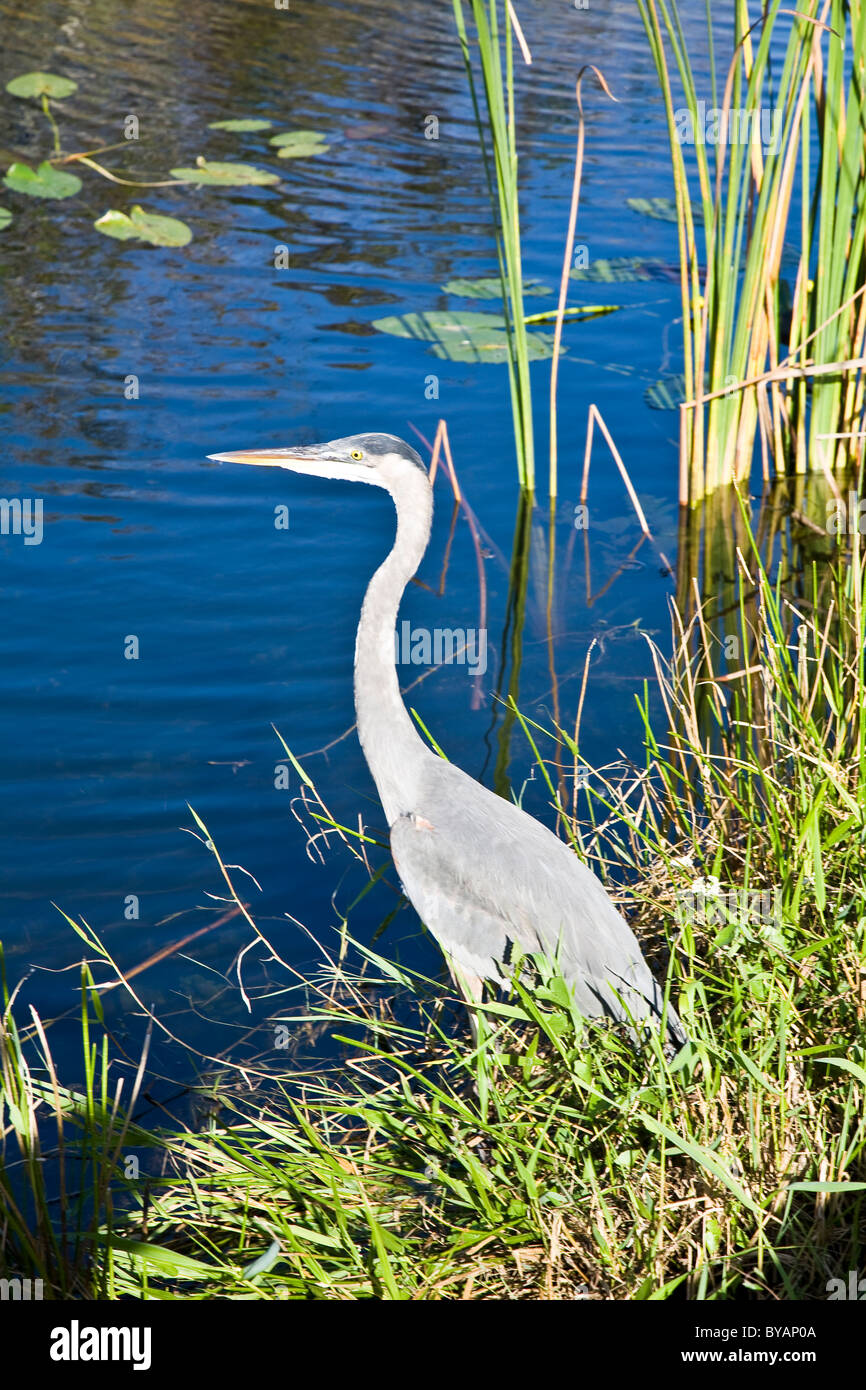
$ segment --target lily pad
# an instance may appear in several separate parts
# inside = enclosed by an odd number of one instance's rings
[[[477,312],[454,313],[434,311],[425,313],[412,313],[373,320],[373,328],[398,337],[428,342],[433,354],[442,359],[458,362],[506,362],[508,358],[508,337],[502,316]],[[527,355],[530,361],[550,358],[553,354],[553,334],[529,333],[527,337]]]
[[[677,219],[677,210],[675,200],[665,197],[633,197],[626,200],[628,206],[634,211],[657,220],[676,223]],[[697,204],[692,204],[692,217],[696,224],[703,224],[703,208]]]
[[[44,161],[35,169],[23,163],[15,162],[9,167],[3,181],[6,187],[32,197],[51,199],[62,199],[78,193],[82,186],[81,180],[75,175],[56,169],[49,161]]]
[[[582,281],[598,283],[645,282],[655,280],[679,280],[679,270],[658,258],[617,257],[609,259],[598,259],[586,268],[572,269],[569,277]]]
[[[12,219],[12,213],[4,207],[0,206],[0,230],[4,229],[8,226]]]
[[[6,83],[6,90],[12,95],[23,98],[38,98],[44,95],[56,99],[64,99],[77,90],[78,84],[73,80],[53,74],[38,71],[24,74]]]
[[[279,175],[249,164],[234,162],[207,161],[201,155],[194,166],[174,168],[170,171],[173,178],[180,179],[206,186],[256,186],[267,185],[279,182]]]
[[[270,138],[269,143],[275,146],[289,145],[299,141],[306,143],[313,143],[326,141],[327,137],[324,133],[310,130],[295,130],[279,132]]]
[[[671,410],[676,409],[687,400],[685,377],[681,373],[662,378],[647,389],[644,393],[644,398],[649,408],[657,410]]]
[[[241,133],[258,131],[270,128],[273,124],[269,119],[259,118],[238,118],[210,122],[208,128],[232,132]]]
[[[315,156],[323,153],[331,147],[326,143],[287,145],[278,149],[277,156],[282,159],[293,158],[303,158]]]
[[[106,235],[121,240],[137,239],[156,246],[168,246],[179,247],[188,244],[192,237],[191,229],[179,219],[145,212],[141,206],[135,205],[129,215],[117,210],[109,210],[93,223],[96,229]]]
[[[441,286],[442,290],[446,293],[467,298],[484,299],[501,299],[502,289],[501,280],[497,277],[484,277],[476,279],[454,279]],[[524,296],[540,296],[553,293],[550,288],[538,282],[529,281],[523,287]]]
[[[270,138],[269,143],[278,148],[278,158],[308,157],[322,153],[329,148],[325,135],[315,131],[301,130],[281,132]]]

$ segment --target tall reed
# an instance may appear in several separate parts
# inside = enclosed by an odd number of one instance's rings
[[[485,100],[486,122],[482,120],[475,82],[463,0],[453,0],[455,20],[468,77],[476,120],[482,135],[482,153],[490,198],[497,215],[497,250],[502,288],[503,307],[509,346],[508,369],[520,485],[532,491],[535,484],[534,439],[521,253],[514,79],[513,26],[517,20],[508,1],[502,6],[495,0],[470,0],[480,60]]]
[[[744,0],[734,0],[733,54],[719,94],[710,10],[707,4],[713,121],[706,129],[707,103],[699,94],[676,0],[636,0],[647,32],[664,101],[674,181],[680,260],[686,403],[681,407],[680,501],[692,504],[719,486],[748,477],[759,438],[764,478],[860,461],[864,450],[863,354],[866,331],[864,236],[866,229],[866,85],[866,3],[862,0],[807,0],[795,10],[771,0],[762,14]],[[796,259],[789,325],[782,256],[792,251]],[[686,106],[677,108],[668,49],[672,54]],[[781,73],[776,81],[773,61],[784,42]]]

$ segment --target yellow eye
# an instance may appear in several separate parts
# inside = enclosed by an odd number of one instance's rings
[[[363,457],[363,452],[360,450],[352,450],[350,455],[353,460],[361,460]]]

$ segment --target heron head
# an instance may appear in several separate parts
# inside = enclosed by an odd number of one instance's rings
[[[416,469],[426,476],[426,470],[418,453],[398,437],[387,434],[359,434],[319,444],[232,451],[207,456],[214,461],[283,468],[298,473],[339,480],[362,482],[388,488],[407,470]]]

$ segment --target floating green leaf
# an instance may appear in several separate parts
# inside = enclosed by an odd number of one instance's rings
[[[188,244],[192,236],[191,230],[184,222],[171,217],[147,213],[139,206],[133,206],[130,216],[118,210],[109,210],[93,224],[96,229],[108,236],[121,240],[137,239],[158,246],[170,246],[179,247]]]
[[[35,169],[23,163],[13,163],[9,168],[3,180],[4,184],[12,190],[33,197],[49,199],[60,199],[72,196],[80,190],[82,185],[81,181],[77,176],[57,169],[48,161],[44,161]]]
[[[594,283],[645,282],[655,280],[679,280],[679,269],[658,258],[617,257],[608,259],[601,258],[584,268],[573,269],[570,273],[572,279]]]
[[[12,213],[4,207],[0,206],[0,230],[4,229],[8,226],[12,219]]]
[[[412,313],[375,320],[372,325],[380,331],[396,336],[428,342],[434,355],[443,359],[462,362],[504,362],[508,360],[508,337],[502,316],[470,311],[459,313],[433,311],[425,313]],[[529,361],[550,358],[553,354],[553,335],[530,332],[527,336],[527,353]]]
[[[475,279],[452,279],[440,288],[446,293],[468,298],[483,299],[500,299],[502,294],[502,283],[499,277],[486,277]],[[553,293],[550,288],[538,282],[529,282],[523,285],[524,296],[539,296]]]
[[[300,140],[306,143],[313,143],[327,140],[325,133],[309,130],[281,131],[269,139],[269,144],[276,146],[281,146],[293,143]]]
[[[277,152],[277,156],[282,159],[293,158],[303,158],[312,157],[323,153],[330,148],[326,142],[306,145],[301,144],[281,147]]]
[[[329,148],[325,135],[315,131],[301,130],[281,132],[270,138],[269,144],[278,148],[278,158],[285,158],[308,157],[322,153]]]
[[[208,128],[238,133],[259,131],[270,128],[272,123],[269,119],[259,118],[238,118],[210,122]]]
[[[53,74],[36,71],[22,75],[6,83],[6,90],[12,95],[23,98],[38,98],[44,95],[50,98],[63,99],[76,90],[78,85],[75,81]]]
[[[655,197],[651,198],[633,197],[626,200],[628,206],[636,212],[655,219],[673,223],[677,222],[677,210],[675,200],[665,197]],[[693,220],[697,224],[703,224],[703,210],[700,205],[692,204],[692,211]]]
[[[685,377],[680,374],[665,377],[656,382],[645,391],[644,398],[649,407],[656,410],[672,410],[677,408],[687,400]]]
[[[652,385],[644,393],[644,399],[650,408],[656,410],[672,410],[676,408],[686,400],[685,383],[684,375],[680,374],[663,378]]]
[[[208,186],[238,186],[267,185],[279,182],[279,175],[249,164],[234,162],[207,161],[201,155],[197,160],[195,166],[175,168],[170,171],[173,178]]]

